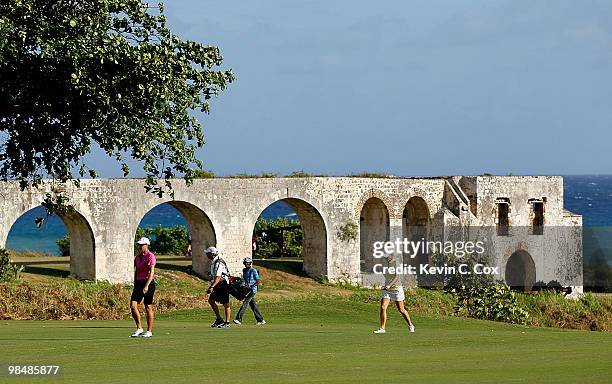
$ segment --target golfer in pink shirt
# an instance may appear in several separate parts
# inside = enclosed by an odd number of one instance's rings
[[[136,323],[137,329],[130,337],[152,337],[152,328],[154,316],[152,306],[153,298],[155,291],[156,284],[154,278],[154,272],[156,261],[155,255],[148,249],[150,242],[148,238],[144,237],[137,242],[140,247],[140,252],[135,256],[134,263],[135,270],[134,281],[134,288],[132,293],[130,306],[132,315]],[[143,331],[138,305],[143,299],[145,307],[147,319],[147,332]]]

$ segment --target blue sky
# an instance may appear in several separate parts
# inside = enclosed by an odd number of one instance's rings
[[[398,175],[499,174],[563,174],[612,173],[610,150],[612,119],[612,1],[377,1],[237,1],[231,2],[183,0],[165,3],[169,27],[181,37],[219,46],[225,59],[225,68],[232,68],[238,80],[212,104],[212,114],[201,118],[207,143],[198,156],[218,175],[266,171],[284,174],[296,170],[335,175],[377,170]],[[118,167],[98,153],[94,155],[105,177],[120,176]]]

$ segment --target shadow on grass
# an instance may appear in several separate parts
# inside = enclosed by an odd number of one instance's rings
[[[284,272],[303,277],[307,277],[306,273],[302,271],[303,265],[303,260],[299,259],[255,259],[254,263],[255,267],[259,266],[270,269]],[[165,256],[158,258],[156,265],[157,269],[168,271],[179,271],[195,277],[200,277],[193,270],[191,265],[180,265],[171,262],[174,261],[181,261],[190,260],[181,256],[177,257],[170,257]],[[241,270],[236,271],[231,271],[233,275],[241,274]]]
[[[255,259],[255,267],[259,266],[273,270],[276,270],[307,278],[307,274],[303,270],[303,260],[299,259]],[[66,277],[70,276],[70,271],[66,270],[46,267],[39,267],[34,265],[44,265],[69,264],[67,261],[56,261],[16,262],[25,267],[23,272],[33,274],[55,277]],[[191,265],[179,265],[170,262],[177,260],[187,260],[182,257],[171,258],[167,257],[159,259],[156,265],[157,269],[168,271],[179,271],[195,277],[202,278],[194,272]],[[164,262],[169,260],[170,263]]]
[[[299,276],[303,277],[307,276],[303,269],[303,260],[299,259],[294,260],[278,259],[256,259],[254,261],[255,267],[260,266],[270,269],[285,272]]]
[[[74,328],[93,329],[122,329],[131,328],[131,324],[130,326],[55,326],[52,328]]]
[[[26,273],[42,275],[56,277],[68,277],[71,271],[52,268],[40,267],[35,267],[28,265],[26,265],[22,273]]]
[[[64,264],[69,265],[70,261],[68,260],[58,260],[56,261],[18,261],[14,262],[14,264],[27,266],[34,265],[49,265]]]
[[[162,256],[158,256],[157,259],[159,261],[187,261],[191,262],[192,260],[191,258],[187,258],[183,256],[176,256],[160,255]]]
[[[2,338],[0,341],[97,341],[106,340],[104,341],[112,340],[116,340],[116,338]]]
[[[195,277],[199,277],[193,270],[191,265],[182,265],[170,264],[161,262],[157,262],[155,266],[156,269],[171,271],[179,271],[190,275]]]

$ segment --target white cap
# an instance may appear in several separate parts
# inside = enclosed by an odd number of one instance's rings
[[[142,237],[137,243],[137,244],[142,245],[150,245],[150,240],[148,238],[144,237]]]
[[[205,250],[205,254],[207,254],[209,253],[217,255],[219,252],[220,251],[216,248],[212,246],[210,247],[209,247]]]
[[[253,262],[252,258],[248,257],[245,257],[243,260],[243,264],[251,263]]]

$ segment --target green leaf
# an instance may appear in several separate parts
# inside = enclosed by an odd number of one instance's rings
[[[2,6],[0,48],[0,100],[11,100],[2,104],[0,115],[0,129],[3,133],[3,145],[0,149],[0,178],[17,178],[22,188],[42,185],[44,175],[59,180],[69,180],[83,176],[90,165],[85,160],[93,142],[107,154],[128,153],[140,163],[150,185],[157,185],[157,180],[187,174],[193,164],[198,164],[195,150],[204,145],[201,122],[193,116],[192,111],[202,110],[208,113],[210,108],[207,98],[216,97],[236,79],[230,70],[221,67],[223,59],[218,48],[199,42],[183,40],[166,27],[164,9],[145,6],[141,0],[103,1],[100,6],[89,6],[84,2],[76,2],[77,6],[37,6],[33,0],[3,2]],[[172,184],[159,185],[148,191],[159,195],[172,192]],[[130,168],[122,166],[122,170],[127,177]],[[43,48],[33,51],[33,43]],[[37,141],[24,139],[37,136]],[[71,3],[61,0],[57,4]],[[122,159],[114,157],[121,165]]]

